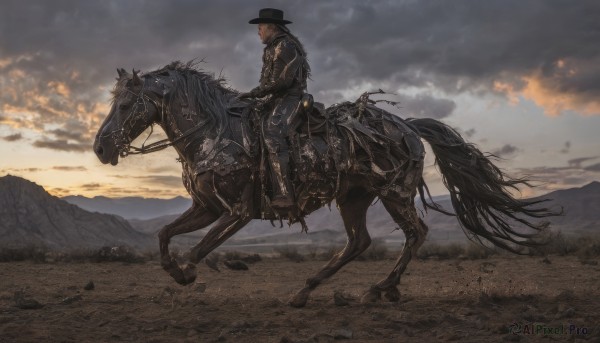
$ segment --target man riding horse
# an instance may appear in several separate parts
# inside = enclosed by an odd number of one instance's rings
[[[240,94],[238,98],[264,98],[263,107],[263,113],[268,116],[262,123],[261,131],[265,144],[271,166],[271,177],[274,193],[271,202],[271,206],[277,209],[288,209],[294,204],[293,187],[289,179],[289,152],[288,133],[290,126],[290,120],[299,109],[303,94],[306,90],[306,81],[310,71],[304,49],[298,38],[293,35],[285,25],[292,22],[283,19],[283,11],[271,8],[267,8],[259,10],[259,17],[249,21],[250,24],[258,24],[258,35],[265,46],[263,56],[263,65],[260,78],[260,84],[249,92]]]

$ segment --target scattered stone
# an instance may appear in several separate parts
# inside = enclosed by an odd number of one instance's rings
[[[75,302],[78,301],[82,300],[82,296],[79,294],[77,294],[77,295],[64,298],[61,303],[64,304],[70,304]]]
[[[582,265],[587,265],[596,266],[598,265],[598,261],[592,260],[584,260],[580,261]]]
[[[283,305],[283,303],[278,299],[270,299],[266,301],[266,302],[263,306],[263,307],[268,308],[277,308]]]
[[[337,306],[348,306],[349,304],[349,299],[345,297],[342,293],[342,292],[336,290],[335,292],[334,290],[334,304]]]
[[[243,320],[237,320],[239,321],[235,321],[230,325],[229,332],[230,333],[234,333],[245,332],[252,328],[256,328],[259,324],[256,322],[251,322]]]
[[[377,312],[371,314],[371,320],[376,321],[381,321],[386,319],[386,317],[383,313]]]
[[[575,295],[573,291],[571,290],[565,290],[555,297],[555,301],[569,301],[574,299],[575,297]]]
[[[37,300],[29,298],[30,299],[26,299],[24,294],[22,291],[18,291],[14,293],[14,297],[13,298],[17,307],[21,309],[39,309],[43,307],[45,306],[37,301]]]
[[[93,290],[95,289],[95,285],[94,285],[93,281],[90,280],[84,287],[84,290]]]
[[[506,341],[513,342],[517,342],[522,340],[523,336],[519,335],[517,335],[510,333],[512,334],[510,334],[503,336],[503,340]]]
[[[206,284],[207,283],[196,283],[195,291],[199,293],[203,293],[205,292],[207,287]]]
[[[223,342],[227,340],[226,335],[225,337],[225,332],[223,329],[219,335],[216,340],[218,342]]]
[[[258,254],[254,254],[252,255],[246,256],[240,259],[242,261],[246,263],[252,264],[258,262],[262,261],[262,259],[260,255]]]
[[[557,314],[555,317],[555,319],[572,318],[575,314],[576,310],[572,307],[570,307],[565,310],[558,313]]]
[[[295,342],[298,343],[314,343],[312,342],[319,343],[326,343],[333,342],[336,340],[333,335],[326,333],[320,333],[313,335],[307,340],[299,340]]]
[[[542,263],[549,264],[551,264],[551,262],[548,258],[547,255],[542,261]]]
[[[333,335],[336,340],[339,339],[352,339],[353,335],[353,333],[351,330],[347,329],[338,329],[333,332]]]
[[[239,260],[234,260],[230,261],[224,261],[225,266],[233,270],[248,270],[248,266],[243,262]]]
[[[461,340],[463,337],[459,334],[461,333],[454,332],[450,332],[452,333],[445,333],[438,336],[437,339],[440,341],[454,341]]]
[[[494,272],[493,267],[495,267],[495,264],[490,262],[482,262],[480,266],[480,271],[484,272],[485,273],[492,273]]]

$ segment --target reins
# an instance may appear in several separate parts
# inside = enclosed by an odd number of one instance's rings
[[[147,145],[145,145],[146,141],[149,139],[153,132],[153,124],[150,125],[150,132],[142,144],[140,148],[132,146],[128,143],[122,145],[119,149],[119,154],[121,157],[125,157],[129,155],[142,154],[147,154],[163,150],[187,138],[200,129],[209,119],[207,119],[198,123],[193,127],[187,130],[182,134],[171,141],[167,138]],[[164,98],[163,101],[162,106],[159,106],[155,100],[144,94],[144,88],[142,87],[139,94],[137,94],[136,104],[139,103],[139,99],[141,98],[144,104],[144,112],[139,112],[144,115],[145,115],[149,112],[145,102],[146,100],[152,103],[157,109],[161,108],[161,122],[164,122],[165,116],[165,109]],[[132,119],[135,111],[135,106],[124,122],[123,127],[125,127],[125,123]],[[112,132],[114,133],[119,131],[123,134],[124,129],[123,129]],[[128,90],[129,92],[134,93]]]

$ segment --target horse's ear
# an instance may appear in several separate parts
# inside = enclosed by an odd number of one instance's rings
[[[138,75],[139,71],[136,71],[134,68],[133,70],[133,76],[132,81],[133,79],[133,84],[134,86],[138,86],[142,84],[142,80],[140,79]]]
[[[123,78],[127,73],[125,70],[126,69],[121,68],[117,68],[117,72],[118,72],[119,79]]]

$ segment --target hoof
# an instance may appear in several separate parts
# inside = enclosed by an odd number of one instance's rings
[[[361,303],[373,303],[377,302],[381,300],[381,291],[380,291],[376,289],[372,288],[365,292],[361,298]]]
[[[185,264],[182,270],[186,286],[188,284],[189,284],[193,283],[196,279],[197,275],[196,269],[194,264]]]
[[[390,302],[399,302],[400,298],[400,293],[397,287],[390,287],[392,288],[388,288],[385,292],[385,298]]]
[[[189,285],[195,281],[196,277],[195,265],[191,264],[186,264],[183,269],[175,261],[170,261],[172,262],[168,263],[163,264],[163,267],[176,282],[181,285]]]
[[[288,303],[291,306],[296,308],[300,308],[305,306],[308,300],[309,294],[310,294],[310,290],[301,289],[297,294],[292,297]]]

